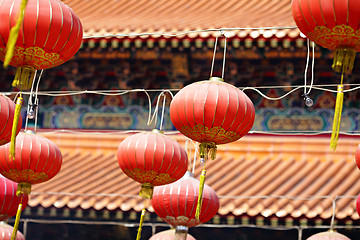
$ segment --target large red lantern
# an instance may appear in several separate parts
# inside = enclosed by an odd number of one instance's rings
[[[152,198],[153,190],[154,186],[157,186],[171,183],[176,181],[184,175],[188,166],[188,160],[186,151],[178,142],[171,138],[166,136],[159,131],[155,130],[156,131],[139,133],[129,136],[121,142],[118,148],[117,157],[119,165],[123,172],[128,176],[141,184],[140,196],[146,198]]]
[[[200,149],[201,153],[204,158],[206,150],[215,150],[217,144],[224,144],[236,141],[246,134],[247,134],[253,125],[255,117],[255,113],[254,106],[250,99],[242,91],[230,84],[226,83],[221,78],[213,77],[209,80],[196,82],[185,87],[176,94],[170,105],[170,114],[171,120],[175,127],[183,134],[191,139],[201,143]]]
[[[331,50],[335,50],[334,60],[332,66],[334,70],[342,74],[341,83],[338,87],[333,126],[330,147],[335,150],[337,145],[343,102],[343,75],[352,70],[354,63],[356,52],[360,51],[360,27],[359,25],[360,17],[359,13],[360,5],[358,0],[350,0],[346,1],[340,0],[335,0],[331,1],[327,0],[312,1],[304,0],[292,0],[292,11],[293,17],[300,31],[312,41],[322,46]]]
[[[5,61],[4,65],[9,64],[18,68],[13,85],[15,86],[20,85],[20,88],[27,88],[31,84],[35,70],[51,68],[59,65],[70,59],[79,50],[82,40],[83,32],[81,22],[72,9],[61,1],[57,0],[28,0],[26,7],[23,4],[22,0],[3,0],[0,4],[0,36],[0,60]],[[11,51],[12,47],[8,46],[11,42],[15,43],[12,57],[5,59],[6,51]],[[18,28],[18,36],[17,41],[12,34],[9,38],[11,27]],[[19,16],[24,18],[17,21]],[[24,11],[21,10],[25,7]]]
[[[329,231],[325,232],[321,232],[311,236],[312,237],[307,238],[307,240],[352,240],[344,235],[332,230]]]
[[[171,229],[169,230],[163,231],[156,234],[152,236],[149,240],[176,240],[175,237],[175,229]],[[194,237],[187,233],[186,240],[197,240]],[[183,237],[182,239],[184,239]]]
[[[18,196],[16,195],[17,187],[18,184],[4,177],[0,177],[0,221],[2,221],[6,220],[11,217],[15,216],[17,212],[18,206],[21,203],[24,208],[26,207],[28,201],[28,197],[27,195],[22,198],[22,199]]]
[[[0,222],[0,232],[1,240],[11,240],[12,233],[14,229],[9,225],[4,222]],[[13,239],[16,240],[25,240],[25,238],[21,232],[19,231],[17,231],[16,238]]]
[[[230,84],[225,83],[222,78],[213,77],[209,80],[196,82],[185,87],[176,94],[170,105],[170,116],[173,124],[181,133],[193,140],[200,142],[200,154],[201,162],[205,163],[208,157],[208,153],[215,160],[217,144],[224,144],[236,141],[246,134],[252,128],[255,117],[255,112],[254,105],[244,92]],[[200,213],[202,197],[202,190],[206,175],[205,164],[200,179],[200,191],[196,216],[198,217]]]
[[[199,195],[199,182],[197,179],[193,178],[191,173],[187,172],[183,178],[176,182],[167,185],[155,187],[154,192],[151,202],[155,212],[161,219],[176,228],[180,235],[183,231],[187,232],[187,228],[196,226],[202,223],[209,221],[217,212],[219,208],[219,200],[215,191],[205,184],[203,192],[203,199],[201,213],[198,220],[196,217],[197,200]]]
[[[47,181],[55,176],[60,170],[62,162],[62,155],[58,147],[51,141],[46,138],[29,131],[25,133],[20,132],[18,135],[15,150],[16,154],[14,159],[9,154],[10,143],[0,146],[0,173],[7,178],[18,183],[17,192],[16,194],[22,198],[25,195],[29,194],[31,190],[31,185]],[[14,234],[16,234],[22,208],[20,203],[17,213],[14,228]]]
[[[0,145],[3,145],[9,142],[10,142],[11,139],[13,122],[15,110],[15,103],[12,101],[7,97],[1,94],[0,95],[0,120],[1,118],[0,125]],[[22,121],[21,118],[20,118],[17,124],[16,132],[16,136],[18,134],[20,130],[22,125]]]

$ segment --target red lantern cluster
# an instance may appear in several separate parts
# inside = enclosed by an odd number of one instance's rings
[[[31,132],[22,133],[20,132],[17,137],[15,148],[15,158],[9,155],[10,143],[0,146],[0,173],[7,178],[11,180],[19,183],[17,189],[16,194],[22,199],[30,193],[32,184],[42,183],[54,177],[60,170],[62,162],[62,155],[58,147],[52,142],[46,138]],[[20,203],[17,212],[12,239],[16,238],[17,229],[19,222],[22,208],[22,204]]]
[[[199,192],[199,181],[191,176],[193,175],[188,172],[185,176],[178,181],[164,186],[155,187],[153,198],[151,202],[155,212],[162,220],[174,227],[182,226],[187,227],[193,227],[210,220],[217,212],[219,208],[219,200],[215,191],[205,184],[203,194],[203,200],[201,212],[199,219],[195,218],[196,209]]]
[[[11,138],[13,122],[14,118],[15,108],[15,103],[12,101],[7,97],[1,94],[0,95],[0,120],[1,118],[0,125],[0,146],[10,142]],[[22,125],[22,121],[20,117],[19,119],[16,134],[18,134],[20,130]]]
[[[24,196],[22,199],[18,196],[16,195],[17,187],[18,184],[10,180],[3,177],[0,177],[0,221],[3,221],[11,217],[15,216],[17,212],[18,206],[21,202],[25,209],[28,201],[28,196]]]
[[[20,68],[20,72],[45,69],[57,66],[69,60],[79,49],[82,41],[83,31],[81,22],[72,9],[61,1],[57,0],[28,0],[24,13],[23,23],[21,25],[18,38],[16,42],[13,56],[11,60],[10,65]],[[0,37],[3,41],[0,41],[0,60],[4,61],[5,53],[11,27],[15,25],[20,12],[20,8],[21,0],[3,0],[0,4],[0,17],[2,20],[0,23]]]
[[[118,164],[125,174],[134,180],[142,184],[140,195],[145,198],[151,198],[152,196],[154,186],[157,186],[171,183],[181,178],[186,172],[188,165],[188,161],[187,154],[182,146],[178,142],[171,138],[166,136],[158,131],[138,133],[128,137],[120,143],[117,154]]]

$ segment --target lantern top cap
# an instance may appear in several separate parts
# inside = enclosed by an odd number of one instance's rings
[[[223,79],[219,77],[210,77],[210,79],[208,80],[213,81],[219,81],[224,82],[224,79]]]
[[[28,134],[37,134],[33,131],[31,130],[27,130],[23,133]]]
[[[163,134],[164,132],[160,130],[156,129],[153,129],[152,132],[155,133],[159,133]]]

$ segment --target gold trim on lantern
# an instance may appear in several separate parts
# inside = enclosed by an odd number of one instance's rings
[[[143,183],[141,186],[140,193],[139,191],[139,196],[143,198],[152,199],[154,186],[152,184],[148,183]]]
[[[209,128],[203,125],[199,124],[192,127],[190,126],[182,126],[180,130],[179,131],[186,136],[196,141],[200,142],[203,137],[203,136],[207,136],[216,142],[216,144],[224,144],[236,141],[237,140],[242,136],[234,131],[227,131],[223,128],[220,126]]]

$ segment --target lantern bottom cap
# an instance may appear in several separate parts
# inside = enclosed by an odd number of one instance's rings
[[[140,197],[148,199],[152,199],[154,187],[153,185],[148,183],[145,183],[141,185],[141,188],[139,194]]]

